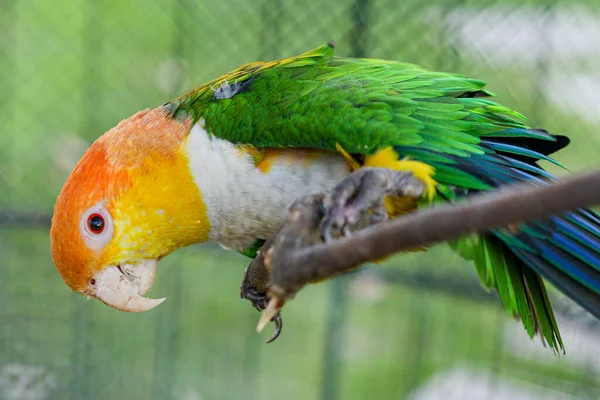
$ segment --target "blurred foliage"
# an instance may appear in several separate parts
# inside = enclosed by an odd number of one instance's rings
[[[486,80],[502,102],[531,117],[531,125],[570,136],[573,143],[556,157],[575,171],[600,166],[599,85],[600,6],[597,1],[530,0],[488,1],[455,0],[433,1],[352,0],[166,1],[128,0],[0,0],[0,208],[49,212],[66,176],[91,142],[122,119],[143,108],[154,107],[242,63],[296,55],[330,40],[337,42],[336,53],[412,61],[433,69],[455,71]],[[432,377],[464,365],[489,374],[489,398],[507,383],[549,388],[560,398],[599,398],[598,364],[585,357],[600,356],[600,348],[590,348],[559,359],[551,357],[494,303],[391,283],[367,271],[308,288],[286,307],[283,336],[270,346],[254,330],[259,314],[238,298],[239,284],[248,259],[207,245],[182,250],[162,261],[154,292],[170,299],[151,313],[124,314],[73,293],[63,284],[49,257],[47,230],[0,229],[0,399],[84,399],[107,398],[158,399],[299,398],[416,398]],[[473,268],[440,245],[429,252],[393,257],[382,268],[461,278],[477,284]],[[588,330],[571,321],[575,335],[565,339],[568,353]]]

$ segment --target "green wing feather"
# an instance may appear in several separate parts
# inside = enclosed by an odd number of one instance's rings
[[[431,72],[412,64],[379,60],[334,58],[331,46],[324,46],[297,57],[268,63],[253,63],[239,68],[177,99],[176,103],[180,112],[192,113],[196,119],[204,118],[211,133],[232,142],[250,144],[259,147],[316,147],[334,151],[337,143],[351,153],[370,154],[385,146],[416,145],[464,155],[471,151],[484,153],[477,145],[477,138],[485,128],[482,124],[487,120],[490,131],[498,128],[491,125],[501,122],[494,116],[501,111],[485,112],[484,107],[502,107],[490,102],[478,102],[473,99],[457,99],[455,94],[483,90],[484,82],[446,73]],[[225,83],[238,86],[239,91],[229,98],[215,98],[215,91]],[[449,131],[454,135],[445,141],[431,131],[432,126]],[[460,150],[453,141],[465,144]],[[474,113],[478,114],[471,120],[467,117]]]
[[[465,258],[474,261],[478,274],[483,285],[487,289],[496,288],[506,311],[515,318],[520,318],[530,337],[539,332],[543,342],[549,344],[554,351],[564,350],[564,346],[546,291],[544,284],[540,277],[528,268],[507,249],[506,245],[493,236],[485,235],[475,235],[463,237],[451,243],[451,247]]]

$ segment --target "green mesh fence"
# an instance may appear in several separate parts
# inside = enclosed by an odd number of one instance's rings
[[[537,340],[531,342],[522,328],[503,313],[496,298],[480,289],[473,267],[441,245],[425,253],[396,256],[381,266],[308,288],[286,307],[284,334],[272,345],[254,331],[259,314],[239,298],[239,284],[248,259],[208,245],[180,250],[162,261],[154,292],[170,299],[151,313],[124,314],[70,292],[59,277],[49,256],[48,219],[55,197],[68,174],[89,143],[122,119],[143,108],[154,107],[245,62],[292,56],[334,39],[338,54],[403,60],[487,80],[500,101],[531,117],[531,124],[572,137],[572,144],[556,157],[575,171],[600,166],[600,4],[596,1],[523,1],[309,0],[169,0],[0,0],[0,399],[299,399],[600,399],[600,329],[596,321],[554,292],[568,356],[557,358]]]

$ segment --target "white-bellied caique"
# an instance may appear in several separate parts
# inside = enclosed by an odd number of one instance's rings
[[[344,231],[357,220],[356,214],[368,214],[374,222],[412,210],[420,203],[436,200],[451,200],[519,181],[555,179],[536,163],[541,160],[554,162],[548,155],[568,145],[569,139],[527,126],[522,115],[491,100],[484,82],[455,74],[435,72],[411,64],[386,60],[333,57],[333,45],[326,45],[293,58],[244,65],[158,108],[141,111],[120,123],[93,143],[71,173],[56,201],[51,231],[51,249],[54,262],[67,285],[80,294],[94,297],[121,311],[146,311],[165,300],[143,297],[153,284],[158,260],[184,246],[209,241],[254,256],[257,244],[268,238],[286,217],[288,207],[301,195],[320,192],[329,193],[366,167],[400,171],[412,177],[412,187],[385,188],[372,195],[373,185],[356,185],[356,193],[330,211],[333,230]],[[600,217],[589,210],[582,209],[522,227],[518,232],[499,230],[454,242],[453,248],[474,263],[484,286],[496,288],[507,311],[521,320],[531,337],[537,332],[556,351],[563,346],[542,277],[598,317],[600,313]]]

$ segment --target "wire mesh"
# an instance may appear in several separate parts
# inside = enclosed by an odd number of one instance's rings
[[[119,1],[107,0],[0,0],[0,345],[0,399],[83,399],[106,398],[161,399],[295,398],[350,399],[376,398],[441,399],[599,399],[599,324],[553,292],[568,355],[557,359],[535,339],[532,343],[519,325],[505,316],[496,298],[480,289],[473,267],[441,245],[427,253],[396,256],[378,269],[359,272],[304,290],[285,310],[286,329],[275,344],[265,345],[254,329],[258,314],[237,297],[246,258],[205,245],[181,250],[162,261],[154,292],[170,299],[151,313],[124,314],[74,294],[63,284],[50,260],[47,229],[53,201],[70,170],[91,142],[122,119],[143,108],[154,107],[243,63],[295,55],[334,39],[337,54],[404,60],[434,69],[457,72],[488,81],[501,102],[529,116],[531,125],[571,136],[572,144],[556,156],[573,171],[600,166],[599,89],[600,6],[593,0],[476,1],[312,0],[221,0]]]

